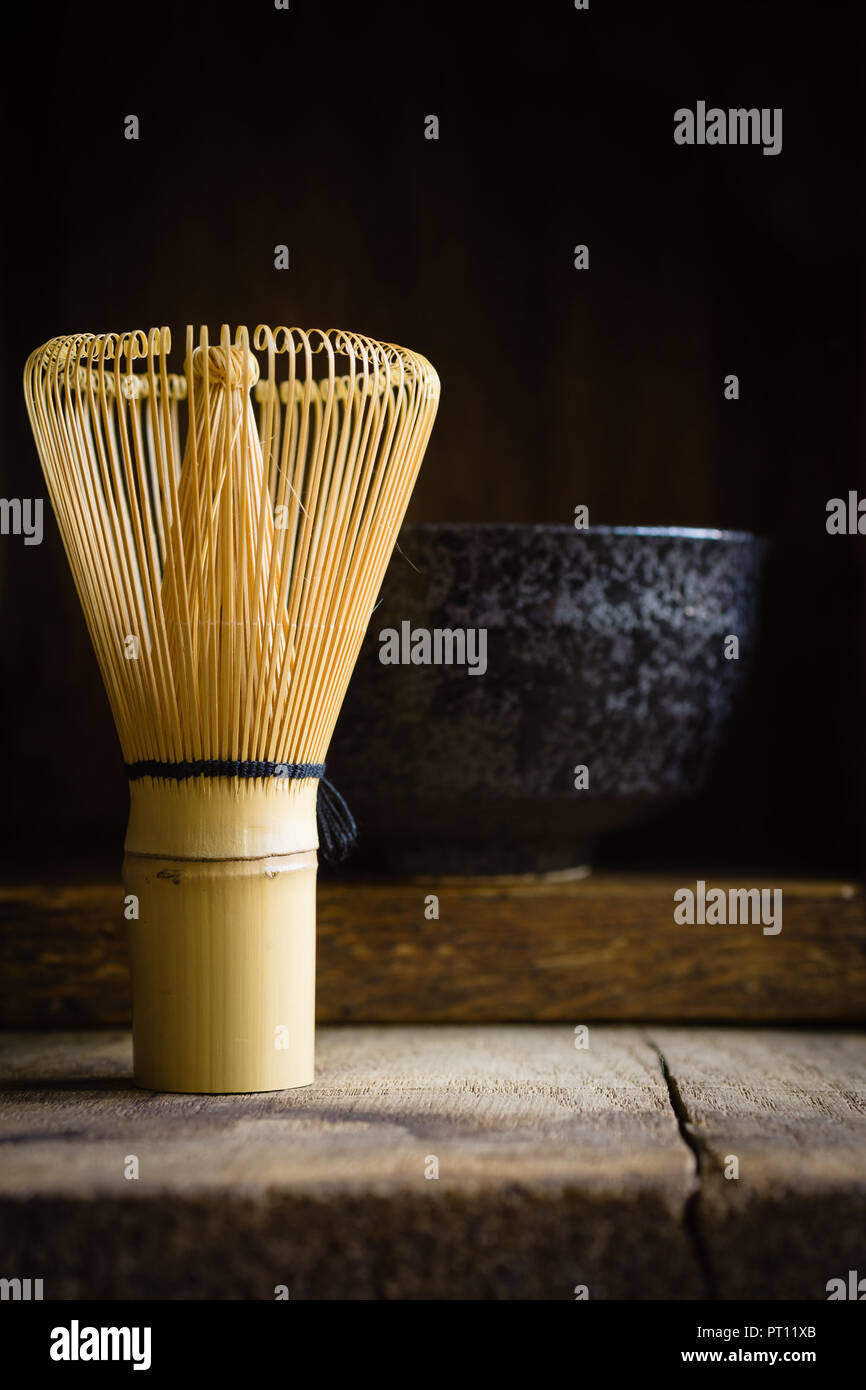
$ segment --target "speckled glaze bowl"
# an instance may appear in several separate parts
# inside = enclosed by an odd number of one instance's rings
[[[361,836],[355,866],[415,874],[488,874],[538,872],[577,867],[589,861],[594,838],[699,789],[744,676],[751,649],[765,542],[747,533],[668,528],[593,527],[582,532],[566,526],[438,524],[404,526],[368,631],[328,757],[329,774],[355,812]],[[408,621],[413,629],[487,629],[487,670],[470,676],[466,665],[382,664],[380,633]],[[725,659],[725,638],[738,637],[740,660]],[[575,790],[575,768],[588,768],[588,789]]]

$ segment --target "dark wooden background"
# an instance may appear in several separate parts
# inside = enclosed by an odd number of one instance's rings
[[[703,798],[608,842],[608,863],[745,863],[852,872],[859,862],[861,656],[860,539],[825,535],[826,499],[860,486],[859,185],[862,181],[862,50],[855,7],[839,4],[603,4],[579,14],[568,0],[502,5],[292,2],[287,14],[268,1],[121,6],[30,6],[7,36],[4,158],[7,199],[0,378],[3,396],[2,496],[45,495],[19,386],[26,353],[55,333],[172,325],[179,346],[186,322],[337,324],[408,345],[430,356],[443,378],[442,406],[410,515],[426,519],[567,521],[584,501],[594,522],[755,528],[773,538],[762,632],[748,704]],[[2,854],[8,865],[49,875],[71,856],[80,870],[119,860],[127,802],[117,743],[53,520],[41,548],[0,537],[2,628]],[[783,152],[773,159],[752,148],[681,149],[673,143],[673,110],[696,103],[784,108]],[[575,243],[590,245],[589,273],[571,268]],[[723,377],[739,374],[740,402],[723,400]],[[290,245],[291,270],[273,269],[273,246]],[[140,142],[123,140],[123,117],[140,116]],[[424,115],[440,115],[441,140],[423,139]]]

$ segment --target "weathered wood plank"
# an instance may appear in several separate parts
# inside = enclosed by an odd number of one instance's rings
[[[299,1298],[573,1298],[575,1285],[587,1284],[591,1297],[700,1297],[704,1288],[681,1215],[694,1183],[694,1162],[679,1133],[657,1057],[635,1029],[592,1028],[589,1049],[576,1051],[569,1026],[323,1028],[315,1083],[309,1089],[261,1096],[184,1097],[139,1093],[130,1086],[130,1045],[126,1034],[6,1035],[0,1066],[6,1096],[0,1119],[0,1260],[4,1269],[44,1277],[46,1297],[270,1297],[279,1282]],[[123,1178],[129,1154],[139,1157],[140,1180]],[[438,1180],[424,1176],[438,1160]]]
[[[591,876],[580,882],[555,878],[375,882],[322,876],[319,895],[318,1015],[321,1021],[385,1022],[553,1020],[860,1021],[866,1018],[866,918],[861,888],[846,882],[765,880],[783,889],[782,933],[766,937],[759,926],[679,926],[673,922],[673,894],[688,878]],[[73,885],[26,885],[0,889],[0,945],[5,963],[0,982],[0,1021],[5,1027],[88,1026],[129,1022],[129,987],[120,884]],[[431,893],[439,898],[439,920],[425,918],[425,901]],[[741,886],[713,877],[713,887]]]
[[[866,1277],[863,1234],[866,1229],[866,1037],[861,1034],[788,1030],[686,1029],[659,1027],[648,1030],[665,1059],[684,1110],[688,1134],[699,1152],[701,1185],[695,1215],[718,1289],[728,1298],[826,1298],[827,1281],[857,1268]],[[739,1162],[739,1179],[725,1178],[733,1157]]]

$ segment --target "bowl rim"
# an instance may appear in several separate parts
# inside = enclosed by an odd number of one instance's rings
[[[765,537],[759,533],[737,529],[690,527],[686,526],[629,526],[598,524],[580,528],[564,523],[526,522],[470,522],[464,521],[446,522],[408,521],[403,523],[402,530],[425,531],[459,531],[496,532],[519,531],[526,532],[539,531],[573,535],[595,535],[649,537],[697,540],[721,540],[741,543],[765,541]]]

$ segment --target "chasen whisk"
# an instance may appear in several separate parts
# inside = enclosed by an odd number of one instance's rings
[[[185,375],[168,374],[169,330],[56,338],[32,354],[24,371],[27,404],[50,495],[112,709],[130,782],[131,812],[125,847],[124,882],[130,898],[135,1076],[140,1085],[156,1089],[209,1092],[269,1090],[309,1083],[313,1075],[317,802],[320,839],[337,851],[345,825],[324,781],[327,749],[372,609],[421,463],[438,405],[439,381],[429,362],[412,352],[345,332],[258,327],[253,335],[223,326],[218,346],[187,328]]]

